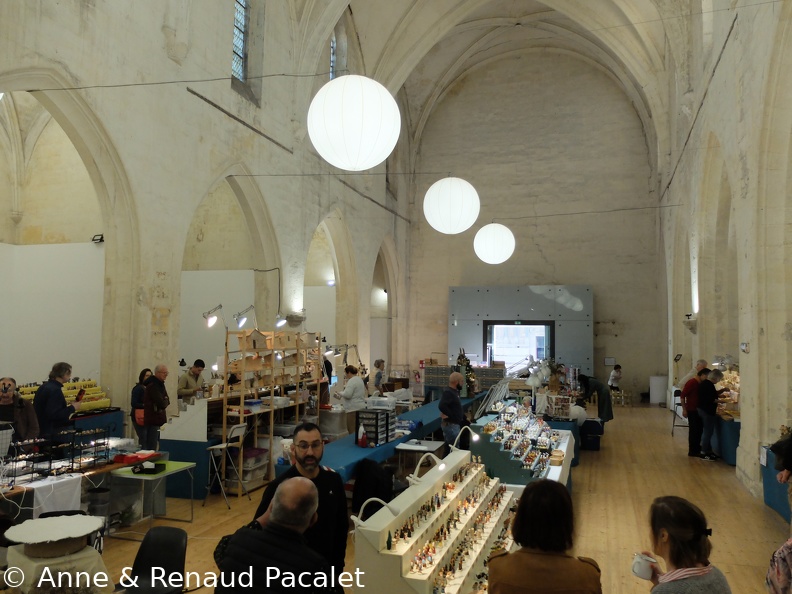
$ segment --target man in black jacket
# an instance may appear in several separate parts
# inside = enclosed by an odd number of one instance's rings
[[[34,397],[33,404],[37,417],[41,436],[47,438],[52,436],[69,424],[70,416],[80,408],[80,403],[76,401],[68,406],[63,393],[63,385],[70,380],[72,372],[71,364],[63,362],[54,364],[49,374],[49,379],[39,387]]]
[[[240,529],[230,538],[219,566],[222,572],[215,594],[228,594],[248,592],[286,593],[301,592],[314,594],[331,591],[330,569],[323,557],[308,547],[303,536],[304,532],[316,522],[319,499],[316,486],[307,478],[297,477],[281,483],[265,513],[249,525]]]
[[[464,416],[460,398],[460,393],[464,380],[463,374],[456,372],[452,372],[449,377],[449,385],[444,391],[442,395],[438,406],[441,417],[441,426],[446,446],[446,456],[450,452],[450,448],[454,443],[461,430]]]
[[[322,436],[318,426],[312,423],[302,423],[296,427],[291,448],[294,463],[291,468],[267,486],[254,518],[259,518],[265,513],[271,502],[279,485],[290,478],[301,477],[309,479],[317,487],[319,500],[317,522],[305,531],[305,539],[309,547],[324,557],[328,564],[334,567],[336,576],[343,572],[349,526],[346,496],[342,479],[335,471],[320,465],[323,452]]]

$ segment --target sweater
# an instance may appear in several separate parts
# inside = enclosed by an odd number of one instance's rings
[[[310,479],[316,486],[319,494],[318,521],[303,534],[309,547],[324,557],[328,564],[335,567],[338,574],[344,567],[349,523],[347,512],[346,492],[341,477],[334,471],[322,466],[316,478]],[[273,498],[278,485],[287,479],[301,476],[297,467],[294,466],[269,483],[263,494],[261,502],[255,514],[254,520],[264,514]]]
[[[731,590],[725,577],[722,572],[715,567],[712,567],[712,571],[705,575],[692,577],[659,584],[653,587],[650,594],[731,594]]]

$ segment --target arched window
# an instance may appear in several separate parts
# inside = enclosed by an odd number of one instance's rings
[[[337,43],[335,31],[334,31],[331,37],[330,44],[330,67],[329,76],[331,80],[335,78],[336,74],[337,47]]]

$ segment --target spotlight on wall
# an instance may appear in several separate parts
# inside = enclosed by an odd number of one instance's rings
[[[104,242],[104,238],[103,234],[95,234],[91,239],[92,242],[97,244],[102,243]]]
[[[276,318],[275,325],[278,329],[282,327],[287,323],[287,319],[279,314]]]
[[[182,367],[186,367],[186,362],[184,358],[181,358],[178,363],[179,366]]]
[[[238,328],[242,328],[247,321],[248,317],[247,314],[252,311],[254,320],[254,327],[258,327],[257,326],[255,315],[255,309],[253,305],[250,305],[249,307],[233,315],[233,319],[237,322]]]
[[[219,313],[222,318],[222,304],[221,304],[207,311],[202,314],[204,318],[207,322],[207,327],[212,328],[217,321],[218,317],[217,312]],[[225,326],[225,321],[223,317],[224,324]]]

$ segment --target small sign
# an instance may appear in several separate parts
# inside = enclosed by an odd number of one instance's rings
[[[767,453],[768,449],[767,446],[760,446],[760,464],[765,467],[767,466]]]
[[[604,360],[604,365],[607,366],[612,366],[616,365],[616,358],[614,357],[605,357]]]

